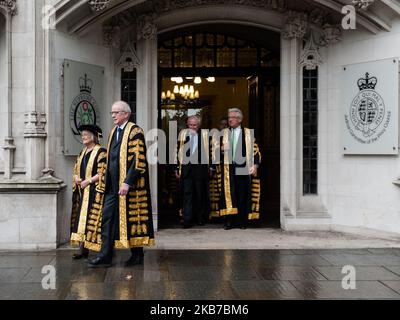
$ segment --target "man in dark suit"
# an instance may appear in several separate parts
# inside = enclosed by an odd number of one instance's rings
[[[198,225],[204,225],[209,211],[209,199],[208,195],[209,186],[210,154],[209,134],[208,130],[200,130],[201,120],[198,116],[190,116],[187,121],[187,129],[182,130],[179,135],[178,148],[178,166],[176,170],[176,176],[180,181],[182,193],[183,227],[187,228],[191,227],[192,221],[195,219]]]
[[[113,104],[111,113],[115,126],[110,136],[108,147],[108,155],[106,175],[105,197],[103,209],[101,226],[102,232],[102,248],[97,257],[88,263],[92,267],[105,266],[107,267],[111,265],[114,247],[130,249],[132,254],[126,265],[142,264],[144,255],[143,246],[149,246],[154,244],[154,236],[149,183],[148,166],[146,158],[146,148],[143,130],[129,120],[131,113],[129,105],[122,101]]]

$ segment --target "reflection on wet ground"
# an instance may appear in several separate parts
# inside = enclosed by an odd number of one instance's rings
[[[105,269],[89,269],[84,261],[75,261],[71,259],[73,251],[63,250],[36,253],[8,252],[0,253],[0,299],[96,299],[190,300],[221,299],[231,300],[298,299],[400,299],[400,249],[380,249],[338,250],[165,250],[150,250],[146,252],[144,266],[124,267],[124,261],[129,257],[129,253],[123,251],[117,252],[111,268]],[[354,266],[356,273],[356,290],[346,290],[342,288],[343,273],[342,268],[347,265]],[[49,278],[42,271],[43,266],[53,266],[56,276],[55,290],[44,290],[41,282],[48,283]]]

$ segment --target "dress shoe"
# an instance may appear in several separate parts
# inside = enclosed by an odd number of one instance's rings
[[[88,253],[79,253],[77,254],[73,254],[72,259],[75,260],[87,259],[88,257]]]
[[[144,255],[132,255],[124,264],[124,266],[127,267],[138,265],[142,265],[144,262]]]
[[[96,257],[98,258],[96,258],[92,260],[88,261],[88,266],[91,268],[106,268],[111,267],[111,262],[106,261],[102,258]]]
[[[224,226],[224,230],[229,230],[233,229],[233,226],[230,224],[225,224]]]

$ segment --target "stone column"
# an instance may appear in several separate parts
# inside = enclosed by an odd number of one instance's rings
[[[10,180],[12,177],[12,172],[14,164],[14,153],[16,148],[14,144],[14,140],[12,134],[12,16],[17,12],[8,10],[8,11],[5,15],[6,22],[5,37],[5,50],[6,60],[4,68],[5,72],[3,76],[6,80],[5,87],[3,91],[6,96],[2,99],[7,105],[6,111],[7,113],[7,120],[5,124],[6,128],[7,135],[4,141],[3,150],[4,148],[4,180]]]
[[[46,32],[42,26],[42,9],[49,0],[18,0],[18,15],[13,18],[13,30],[9,29],[9,70],[7,124],[7,135],[5,146],[6,170],[5,179],[0,180],[0,249],[55,249],[57,245],[57,219],[60,203],[59,198],[60,192],[65,186],[63,182],[53,177],[53,170],[46,167],[46,144],[47,135],[46,128],[48,115],[50,111],[48,100],[48,79],[49,75],[48,54]],[[12,95],[22,97],[17,100],[11,101]],[[16,153],[14,164],[14,149],[21,153]],[[11,48],[11,38],[15,44]],[[7,1],[9,5],[16,1]],[[13,137],[17,143],[15,148]]]
[[[283,228],[285,228],[286,219],[296,217],[298,201],[298,196],[301,192],[300,179],[301,169],[299,165],[301,153],[300,137],[301,131],[299,120],[301,108],[301,85],[302,75],[299,63],[302,46],[302,40],[305,34],[307,25],[306,18],[302,13],[289,13],[287,20],[281,35],[281,223]]]
[[[3,146],[4,152],[4,180],[10,180],[12,176],[14,164],[14,154],[15,150],[14,139],[12,135],[12,19],[17,13],[16,1],[0,2],[0,14],[3,14],[5,18],[5,46],[4,50],[5,56],[5,64],[2,69],[6,72],[2,76],[5,81],[5,87],[1,89],[5,97],[2,97],[3,101],[7,106],[6,110],[7,116],[7,120],[4,124],[6,128],[6,135]]]
[[[137,43],[138,55],[141,62],[137,68],[137,124],[142,127],[146,134],[149,130],[158,128],[157,118],[158,112],[158,66],[157,57],[158,53],[157,38],[157,28],[155,22],[156,15],[145,15],[139,18],[137,30]],[[157,164],[150,166],[150,176],[152,197],[153,215],[156,230],[158,225],[157,204],[157,190],[158,186],[157,179]]]

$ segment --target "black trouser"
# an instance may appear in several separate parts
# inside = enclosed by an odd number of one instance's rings
[[[119,195],[110,194],[106,194],[105,196],[103,209],[102,214],[102,223],[101,227],[102,233],[102,247],[100,252],[98,256],[103,259],[107,262],[111,262],[113,254],[114,241],[117,237],[116,233],[118,229],[119,219]],[[141,255],[143,254],[143,248],[132,248],[131,251],[132,255],[138,254]]]
[[[99,257],[107,261],[111,261],[113,252],[114,241],[116,238],[116,227],[118,223],[119,196],[112,194],[105,194],[103,209],[102,214],[101,236],[102,240],[102,247],[100,252]]]
[[[197,223],[202,223],[205,219],[207,204],[207,175],[201,177],[196,174],[189,174],[182,180],[183,188],[183,216],[185,224],[189,224],[193,218],[196,218]]]
[[[235,202],[238,209],[238,214],[233,216],[227,216],[226,223],[229,224],[235,223],[241,226],[246,226],[248,221],[248,215],[249,197],[251,197],[251,180],[250,176],[246,175],[233,175],[234,191]]]
[[[235,194],[238,211],[237,222],[243,226],[247,225],[248,217],[248,207],[250,194],[251,190],[251,186],[250,177],[245,175],[235,175],[234,179],[235,187]]]

